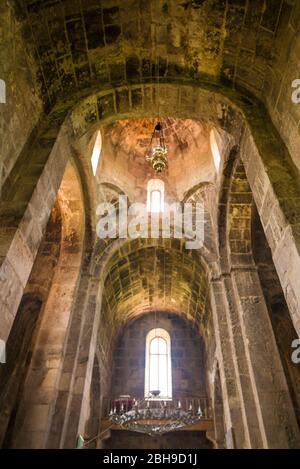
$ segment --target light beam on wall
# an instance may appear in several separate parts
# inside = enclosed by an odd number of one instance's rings
[[[94,177],[96,174],[99,162],[101,152],[102,144],[101,132],[99,130],[97,133],[96,139],[93,150],[91,160],[91,161]]]

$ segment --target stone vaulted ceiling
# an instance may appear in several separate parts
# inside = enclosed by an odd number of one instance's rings
[[[137,239],[120,248],[111,258],[107,269],[107,273],[104,285],[103,306],[103,314],[105,321],[113,327],[142,313],[159,310],[172,311],[183,314],[200,325],[203,320],[207,303],[207,276],[200,262],[198,253],[192,250],[188,251],[184,249],[184,243],[174,239],[158,241]]]
[[[72,106],[79,103],[76,97],[95,94],[120,85],[124,86],[125,92],[98,99],[120,110],[124,98],[126,109],[134,104],[133,94],[126,91],[126,85],[137,83],[155,83],[164,81],[170,84],[176,82],[187,84],[206,81],[208,83],[221,82],[242,86],[261,98],[268,82],[270,72],[279,54],[278,43],[283,50],[284,19],[291,9],[292,1],[269,0],[52,0],[18,0],[25,26],[26,38],[33,46],[44,101],[52,107],[61,96]],[[105,282],[104,309],[108,322],[113,324],[117,318],[130,318],[136,314],[156,308],[181,311],[200,322],[205,310],[206,274],[200,266],[199,259],[192,259],[179,247],[170,246],[154,247],[147,245],[135,250],[125,252],[113,261]],[[231,243],[239,253],[242,248],[247,255],[249,248],[248,224],[249,216],[246,212],[243,240],[235,237],[235,231],[231,230]],[[231,213],[233,222],[240,214],[234,206]],[[153,102],[159,101],[156,86],[153,90]]]
[[[33,38],[36,58],[40,69],[39,78],[45,100],[52,105],[59,95],[90,86],[100,87],[131,82],[151,81],[157,74],[158,67],[161,80],[179,80],[185,82],[196,78],[215,80],[221,77],[249,89],[260,96],[266,80],[267,68],[276,57],[276,40],[280,26],[281,0],[118,0],[20,0],[28,19],[27,36]]]
[[[145,159],[150,150],[151,137],[157,118],[149,119],[137,119],[121,120],[105,126],[102,133],[102,143],[101,159],[98,169],[99,181],[111,183],[123,190],[132,201],[145,202],[147,183],[150,179],[156,176],[151,166]],[[160,177],[165,182],[165,197],[167,202],[182,201],[184,194],[197,184],[204,182],[215,182],[216,172],[211,153],[209,138],[211,126],[201,122],[190,119],[163,118],[162,122],[166,145],[168,150],[168,166]]]
[[[189,319],[195,321],[200,328],[205,322],[208,305],[207,284],[209,275],[203,264],[203,251],[186,250],[183,241],[173,239],[136,239],[120,245],[117,241],[116,250],[105,269],[102,313],[106,323],[110,324],[113,330],[124,322],[149,311],[171,311],[183,314]],[[101,200],[116,200],[119,190],[124,190],[131,202],[145,202],[147,183],[154,175],[145,159],[156,119],[139,119],[121,120],[104,126],[102,134],[103,141],[98,179],[101,189]],[[168,168],[160,177],[165,183],[165,197],[167,201],[197,201],[197,195],[200,202],[211,187],[215,187],[216,175],[209,143],[210,125],[202,122],[189,119],[164,118],[162,121],[169,155]],[[206,249],[209,253],[209,258],[205,258],[206,263],[214,256],[215,250],[210,235],[214,239],[209,214],[206,212],[205,241]],[[105,248],[104,244],[96,250],[100,257]]]

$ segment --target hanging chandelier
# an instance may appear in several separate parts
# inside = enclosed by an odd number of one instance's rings
[[[144,398],[140,400],[131,399],[114,401],[114,405],[109,414],[109,420],[113,423],[118,425],[127,430],[143,433],[154,436],[177,430],[197,423],[203,416],[200,404],[195,409],[195,403],[192,399],[185,410],[182,407],[181,401],[165,400],[159,398],[160,391],[150,391],[150,398]]]
[[[167,150],[165,142],[164,134],[163,129],[161,122],[158,122],[155,126],[152,136],[150,144],[150,155],[146,155],[146,161],[149,162],[156,173],[160,173],[166,169],[167,165]]]

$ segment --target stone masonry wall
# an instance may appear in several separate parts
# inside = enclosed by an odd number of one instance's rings
[[[15,163],[19,155],[39,120],[42,110],[42,102],[40,96],[40,88],[36,76],[37,71],[33,54],[30,44],[24,37],[25,33],[24,28],[24,17],[17,17],[16,13],[12,6],[13,1],[0,1],[0,79],[4,80],[6,87],[6,103],[0,103],[0,195],[2,185]]]
[[[169,314],[163,313],[157,314],[157,323],[153,312],[134,321],[124,328],[117,339],[114,356],[112,394],[116,396],[123,394],[129,394],[133,396],[144,396],[145,360],[145,342],[147,333],[155,327],[163,328],[169,332],[171,340],[172,382],[173,397],[177,398],[206,396],[206,373],[203,343],[201,338],[193,326],[181,318],[173,314]]]
[[[60,95],[68,96],[76,90],[95,86],[103,90],[106,86],[152,81],[159,74],[161,80],[186,82],[204,77],[213,82],[219,79],[238,88],[243,88],[259,98],[265,103],[278,130],[285,140],[296,165],[300,168],[300,159],[298,154],[300,106],[291,103],[292,81],[299,77],[299,49],[300,5],[298,0],[216,0],[186,1],[170,0],[166,2],[142,0],[103,1],[93,0],[50,2],[39,0],[24,0],[24,17],[28,16],[28,29],[32,34],[31,40],[35,43],[38,53],[36,59],[44,101],[52,106]],[[119,95],[120,102],[126,105],[126,95]]]

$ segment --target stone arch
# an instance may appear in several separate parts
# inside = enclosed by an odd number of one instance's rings
[[[178,110],[188,114],[192,108],[191,96],[204,115],[209,113],[211,107],[215,108],[221,127],[225,120],[231,130],[235,127],[233,106],[227,104],[235,101],[241,117],[241,131],[234,141],[241,146],[244,166],[273,256],[296,329],[300,332],[299,253],[299,214],[297,210],[299,199],[299,182],[293,173],[286,150],[254,95],[263,99],[273,120],[283,136],[296,162],[299,137],[297,127],[298,112],[282,90],[289,88],[290,75],[297,57],[297,37],[293,33],[297,27],[299,14],[297,2],[283,1],[273,7],[270,2],[224,2],[212,11],[215,2],[186,2],[175,9],[172,1],[160,9],[159,1],[150,7],[145,3],[134,5],[130,24],[125,20],[121,3],[112,9],[92,7],[90,2],[83,6],[74,22],[66,22],[66,9],[58,2],[50,7],[43,2],[18,2],[17,29],[13,21],[4,40],[13,40],[14,31],[19,33],[21,18],[27,31],[34,31],[33,42],[37,51],[43,48],[37,63],[29,52],[33,80],[25,80],[25,91],[31,91],[27,100],[18,107],[22,117],[18,119],[9,106],[7,114],[21,122],[15,126],[17,130],[23,125],[26,130],[20,140],[13,138],[7,147],[8,137],[3,145],[17,155],[28,135],[30,128],[42,117],[43,125],[23,153],[5,187],[0,223],[1,237],[5,237],[5,245],[0,260],[0,309],[4,319],[0,337],[7,338],[26,284],[48,216],[40,220],[44,203],[48,215],[58,187],[66,158],[65,146],[61,146],[56,158],[51,158],[53,145],[59,147],[57,136],[64,121],[72,139],[74,127],[65,120],[74,103],[86,99],[93,87],[96,98],[84,118],[83,128],[127,113],[144,111],[160,104],[163,111],[169,113],[168,101],[171,95],[178,99]],[[250,290],[243,291],[229,262],[214,274],[214,281],[218,282],[219,301],[224,297],[224,283],[230,291],[230,282],[234,277],[235,295],[228,295],[222,318],[224,324],[231,316],[235,334],[230,335],[240,352],[239,334],[244,332],[237,328],[233,310],[244,311],[249,315],[255,310],[260,312],[260,295]],[[85,346],[85,335],[93,319],[89,313],[93,310],[97,278],[87,276],[80,284],[80,298],[76,304],[87,312],[84,320],[81,347]],[[232,229],[224,238],[229,244],[228,254],[236,269],[241,253],[250,282],[255,278],[245,259],[251,254],[245,239],[236,238]],[[191,28],[197,27],[204,20],[203,39],[193,46],[185,32],[180,30],[185,14],[176,19],[179,7],[199,20]],[[170,19],[171,34],[167,34],[167,49],[160,48],[160,57],[155,61],[148,57],[155,43],[160,43],[156,27],[154,34],[148,34],[154,17],[159,18],[159,32],[165,32],[166,21]],[[59,18],[66,55],[62,65],[55,53],[56,26],[48,28],[48,14]],[[103,52],[112,46],[107,43],[119,46],[121,51],[116,64],[116,57],[105,53],[106,59],[102,64]],[[205,89],[207,100],[197,99],[197,93],[189,92],[199,87]],[[81,59],[74,68],[72,53],[79,45]],[[161,87],[151,86],[158,68],[161,76]],[[28,126],[24,118],[35,107],[34,118]],[[24,245],[24,265],[20,266],[17,255]],[[41,115],[40,93],[44,99],[47,117]],[[257,33],[249,39],[249,23],[254,23]],[[17,34],[18,50],[30,42],[27,36],[22,43]],[[88,28],[91,20],[103,25],[103,29]],[[25,67],[16,83],[24,85]],[[42,88],[39,94],[36,81],[42,77]],[[20,86],[12,86],[12,96],[16,96]],[[215,106],[219,94],[228,96]],[[215,30],[216,22],[223,25],[222,32]],[[74,389],[78,390],[81,382],[74,379]],[[39,178],[45,166],[46,171],[41,184]],[[180,48],[180,38],[184,43],[184,57]],[[9,2],[3,11],[5,16],[11,6]],[[238,195],[233,183],[232,199]],[[231,86],[245,89],[238,94]],[[277,47],[283,40],[286,47],[282,50]],[[82,365],[83,352],[76,357]],[[53,169],[56,165],[59,169],[53,178]],[[251,51],[243,47],[251,42]],[[110,28],[111,19],[118,24]],[[34,203],[34,199],[43,201],[40,205]],[[233,205],[230,214],[235,221]],[[10,169],[6,164],[4,177]],[[105,92],[99,94],[99,84]],[[81,35],[75,25],[80,24]],[[231,361],[224,361],[229,369]],[[75,124],[81,124],[77,115]],[[167,57],[170,50],[175,54]],[[9,73],[13,81],[15,74]],[[235,47],[238,42],[242,47]]]
[[[274,130],[270,121],[255,100],[243,99],[243,94],[213,85],[201,84],[202,88],[190,85],[160,84],[160,99],[164,101],[163,114],[174,114],[175,108],[177,116],[202,118],[232,134],[235,143],[240,145],[242,159],[249,182],[260,211],[267,199],[266,194],[271,197],[277,212],[277,221],[274,225],[264,227],[278,256],[282,249],[277,249],[280,241],[285,238],[291,262],[294,267],[290,278],[287,278],[284,269],[280,272],[285,288],[285,293],[293,309],[294,322],[299,322],[297,304],[298,304],[299,280],[295,273],[300,260],[297,245],[298,234],[296,228],[297,214],[293,211],[294,195],[299,193],[298,179],[293,177],[293,168],[287,150]],[[39,220],[39,210],[32,212],[33,201],[40,198],[47,206],[52,206],[67,157],[65,150],[71,139],[84,135],[106,122],[133,116],[152,116],[157,103],[157,85],[149,84],[140,86],[141,96],[138,106],[134,105],[133,92],[138,86],[124,87],[99,93],[86,98],[66,117],[70,108],[56,107],[49,118],[48,127],[40,132],[35,141],[29,155],[22,155],[28,159],[28,169],[33,167],[38,154],[43,163],[41,172],[37,171],[34,175],[30,184],[23,184],[22,172],[9,188],[9,182],[14,180],[13,173],[4,190],[5,195],[2,208],[1,229],[10,228],[7,244],[7,256],[1,260],[0,275],[1,287],[0,291],[4,314],[10,319],[4,332],[7,335],[16,310],[14,305],[7,302],[7,297],[11,296],[11,286],[7,279],[9,271],[19,288],[15,299],[20,297],[24,287],[18,280],[20,266],[13,262],[21,239],[28,255],[27,269],[21,277],[25,284],[36,251],[30,244],[28,237],[32,232],[32,226],[39,226],[42,233],[46,220]],[[128,95],[128,105],[121,109],[117,104],[116,95],[121,91]],[[278,184],[277,175],[282,169],[286,186],[292,187],[287,197],[283,187]],[[18,184],[18,205],[14,200],[14,184]],[[45,184],[49,180],[49,195],[45,201]],[[271,136],[267,142],[263,138],[261,128]],[[279,229],[276,225],[278,220],[283,220],[283,229]],[[18,232],[14,225],[22,219]],[[275,162],[269,158],[270,154],[276,155]],[[95,287],[92,283],[89,293],[94,292]]]
[[[278,206],[278,216],[285,219],[285,236],[291,238],[290,249],[295,251],[297,255],[290,257],[294,264],[300,262],[297,246],[298,233],[296,228],[297,214],[295,217],[294,194],[300,194],[298,177],[294,177],[293,166],[289,155],[279,136],[273,130],[272,124],[255,100],[244,99],[242,94],[225,88],[219,89],[208,84],[201,84],[202,88],[190,85],[160,84],[160,99],[165,103],[161,110],[164,115],[174,115],[191,118],[202,118],[223,129],[234,137],[235,142],[240,143],[246,174],[252,167],[253,177],[248,179],[251,187],[254,178],[253,161],[257,162],[256,168],[261,168],[256,177],[262,179],[258,184],[265,183],[261,196],[265,196],[265,191],[271,193]],[[38,153],[45,164],[42,174],[36,171],[32,185],[22,183],[22,172],[15,181],[19,188],[18,205],[9,204],[14,193],[14,184],[9,188],[9,180],[4,187],[4,202],[7,208],[2,213],[3,217],[1,225],[8,235],[7,246],[12,246],[9,256],[12,257],[20,242],[15,229],[6,230],[11,226],[11,220],[20,221],[23,215],[30,223],[36,217],[27,207],[29,201],[40,196],[43,201],[46,194],[41,194],[42,182],[32,191],[39,177],[49,180],[49,173],[53,181],[53,187],[47,202],[52,204],[58,181],[57,177],[64,167],[66,154],[64,145],[68,144],[70,137],[78,137],[106,122],[132,116],[151,116],[156,108],[157,98],[155,91],[158,85],[146,84],[140,86],[141,99],[137,108],[131,95],[137,86],[122,87],[109,91],[104,91],[81,100],[66,119],[67,109],[53,109],[49,122],[54,138],[48,139],[49,127],[40,133],[31,149],[28,165],[33,165]],[[5,297],[10,287],[5,280],[13,259],[5,258],[2,262],[1,268],[3,283],[1,290],[3,301],[3,309],[8,316],[15,314],[15,310],[9,311]],[[298,302],[299,280],[294,273],[291,280],[284,279],[285,289],[290,302]],[[129,95],[124,107],[118,108],[116,94],[123,91]],[[284,176],[285,184],[281,185],[276,182],[278,171]],[[28,267],[32,261],[36,251],[28,249]],[[18,284],[18,266],[14,266],[12,274]],[[28,227],[28,221],[21,230],[21,236],[27,238],[26,231]],[[263,140],[261,129],[270,134],[268,141]],[[275,170],[269,157],[270,153],[276,156]],[[277,232],[276,245],[277,243],[284,230]],[[37,223],[44,230],[44,220]],[[291,188],[287,196],[285,189],[287,185]],[[22,284],[18,286],[18,296],[22,290]],[[294,321],[300,320],[296,311]],[[25,271],[22,277],[27,278],[28,273]],[[24,203],[20,212],[20,201]],[[9,321],[5,332],[9,332]],[[12,173],[11,180],[15,178]]]
[[[164,115],[174,114],[171,108],[176,109],[176,115],[183,117],[201,118],[224,130],[233,136],[232,143],[240,146],[241,155],[250,186],[256,198],[265,198],[266,191],[271,193],[278,213],[277,217],[287,219],[284,223],[285,227],[290,226],[289,232],[292,238],[292,243],[297,251],[298,233],[295,224],[298,218],[295,210],[293,198],[290,194],[300,194],[299,178],[295,171],[293,164],[286,148],[274,130],[270,121],[264,112],[260,110],[257,102],[248,98],[244,100],[241,93],[227,93],[226,89],[222,90],[223,95],[217,90],[211,91],[208,85],[200,89],[192,86],[163,84],[160,90],[160,95],[164,102]],[[136,116],[151,116],[157,98],[154,84],[141,85],[141,102],[138,108],[132,108],[130,94],[135,88],[129,88],[123,93],[128,93],[127,107],[118,108],[115,96],[119,89],[112,92],[101,93],[96,96],[87,99],[73,111],[71,119],[75,135],[83,134],[106,120],[110,122],[118,118],[128,118],[132,112]],[[288,284],[286,288],[291,303],[295,303],[299,289]],[[275,236],[277,245],[284,230],[278,231],[275,226],[273,230],[269,230],[270,238]],[[250,161],[250,171],[255,178],[256,189],[252,189],[252,180],[248,176],[249,163]],[[284,177],[284,184],[277,184],[279,171]],[[261,128],[271,136],[268,141],[263,139]],[[293,257],[293,264],[300,262],[298,251],[297,255]],[[98,107],[99,101],[104,111],[98,114]],[[291,282],[298,285],[297,281],[294,276]],[[95,116],[92,121],[85,116]],[[205,103],[210,102],[209,110]],[[284,283],[289,283],[285,278]],[[276,163],[272,163],[275,157]],[[254,169],[254,160],[256,164]]]
[[[226,104],[222,103],[221,95],[214,94],[213,102],[215,107],[216,113],[211,119],[227,131],[232,131],[235,143],[246,148],[252,137],[251,132],[257,134],[259,128],[264,126],[268,128],[269,124],[267,119],[260,112],[253,102],[251,106],[248,110],[249,101],[239,101],[243,111],[239,111],[235,104],[231,105],[228,100],[224,97]],[[108,260],[111,246],[117,249],[123,241],[119,240],[114,243],[106,243],[102,241],[97,243],[97,247],[95,251],[96,261],[93,274],[99,279],[104,265]],[[84,109],[80,111],[77,109],[79,113],[76,117],[72,116],[75,125],[74,132],[79,136],[84,134],[90,130],[94,130],[99,125],[97,112],[96,110],[95,119],[89,119],[85,120],[85,114]],[[199,105],[199,101],[200,100],[203,106],[204,100],[200,99],[197,101],[195,89],[190,89],[190,93],[187,92],[188,87],[184,87],[185,92],[184,97],[186,107],[182,109],[180,102],[176,108],[182,116],[190,115],[191,109],[195,102]],[[106,100],[106,98],[101,101],[104,106],[113,104],[109,112],[100,115],[106,118],[101,120],[102,123],[112,121],[119,118],[120,116],[115,108],[114,93],[111,99]],[[287,156],[281,142],[276,138],[272,142],[279,150],[281,157],[281,165],[289,165]],[[233,148],[225,165],[225,173],[235,160],[237,149]],[[146,112],[142,105],[139,112],[134,112],[135,116],[151,114],[150,105]],[[88,296],[97,296],[98,286],[95,285],[96,280],[94,278],[92,288]],[[259,141],[260,151],[268,150],[264,142]],[[88,102],[86,102],[87,110],[87,116],[91,115],[90,111],[95,104],[92,103],[90,108]],[[194,114],[199,117],[199,113],[205,113],[205,108],[200,106],[199,112]],[[98,330],[99,326],[99,315],[93,330],[94,331]],[[128,113],[122,114],[123,117],[130,118],[130,106]],[[172,89],[172,85],[162,85],[169,91]],[[210,93],[207,90],[203,92],[207,99]],[[104,337],[104,344],[109,343],[109,339]],[[247,127],[248,123],[247,119],[249,119],[249,126],[251,126],[251,130]],[[212,112],[212,105],[208,112]],[[251,116],[253,111],[256,117]],[[264,169],[264,164],[262,161],[261,165]],[[90,311],[95,311],[94,306]],[[151,89],[151,84],[147,86]],[[181,98],[184,93],[180,93]],[[101,301],[98,302],[100,308]],[[81,128],[81,122],[84,124]],[[130,92],[129,88],[126,92]],[[238,126],[235,126],[236,121]]]
[[[31,361],[28,370],[12,436],[12,447],[45,447],[47,440],[55,440],[55,434],[49,431],[49,425],[56,402],[58,389],[57,387],[60,377],[66,339],[68,334],[74,298],[79,278],[82,259],[85,227],[83,203],[81,188],[75,167],[69,161],[57,197],[57,203],[60,209],[62,219],[61,244],[58,260],[48,296],[44,306],[41,321],[35,338]]]
[[[216,126],[231,134],[238,141],[243,128],[243,121],[247,117],[245,111],[247,107],[238,94],[227,97],[226,89],[219,91],[203,84],[199,86],[167,83],[159,85],[150,83],[148,84],[141,84],[139,90],[141,98],[139,106],[135,106],[132,96],[136,90],[135,86],[117,87],[107,91],[101,91],[82,99],[72,110],[69,117],[74,134],[77,138],[87,135],[90,139],[97,129],[102,128],[106,123],[133,118],[152,118],[157,114],[158,94],[156,90],[160,90],[159,95],[164,104],[161,113],[162,117],[174,117],[190,119],[199,119]],[[120,93],[124,93],[127,97],[125,105],[119,108],[116,97]]]
[[[137,240],[117,240],[110,244],[105,253],[103,244],[97,244],[101,254],[94,256],[94,265],[92,269],[92,280],[89,286],[86,311],[87,316],[83,319],[84,323],[82,331],[84,339],[79,345],[79,353],[76,368],[74,372],[76,382],[81,383],[81,389],[77,385],[75,397],[70,390],[71,399],[70,408],[72,413],[65,417],[65,435],[60,436],[61,446],[66,447],[73,447],[78,433],[84,433],[85,423],[89,415],[88,397],[90,388],[91,368],[97,348],[99,333],[101,337],[101,355],[99,359],[101,370],[101,382],[109,384],[111,369],[108,361],[111,354],[113,327],[112,322],[104,321],[101,313],[103,306],[104,280],[117,261],[124,262],[131,249],[135,256],[139,249],[145,250],[150,249],[166,250],[170,250],[173,244],[175,259],[183,256],[183,250],[182,241],[178,240]],[[199,266],[202,265],[202,275],[194,271],[195,276],[206,278],[205,272],[209,273],[205,266],[205,260],[195,251],[190,251],[190,255],[185,257],[189,264],[191,260]],[[176,305],[169,310],[183,313]],[[84,386],[82,380],[83,373],[86,373],[86,380]],[[102,389],[105,394],[106,385],[102,385]],[[154,310],[148,307],[145,311],[149,312]],[[76,414],[77,425],[74,424]],[[164,311],[168,310],[165,304]],[[205,301],[209,299],[206,295]],[[80,402],[78,399],[80,393]]]
[[[161,276],[167,274],[162,270],[167,269],[170,275],[170,262],[182,263],[182,281],[193,284],[192,279],[197,283],[200,282],[198,288],[195,287],[195,294],[198,294],[200,286],[209,276],[209,271],[205,261],[197,252],[193,251],[186,253],[183,241],[174,239],[170,240],[148,240],[138,239],[116,244],[115,248],[110,254],[102,269],[102,272],[100,276],[103,280],[103,292],[107,293],[108,289],[106,282],[111,284],[113,271],[115,277],[120,268],[120,278],[124,277],[121,271],[125,271],[129,274],[126,269],[130,267],[131,263],[133,264],[139,279],[143,277],[145,281],[141,286],[142,291],[145,287],[148,292],[143,308],[143,302],[138,301],[136,305],[137,310],[145,312],[157,309],[170,311],[174,310],[179,311],[185,311],[184,305],[179,306],[178,302],[174,301],[173,305],[168,301],[160,305],[152,303],[152,296],[159,284],[150,286],[147,281],[147,277],[150,277],[150,272],[153,276],[153,269],[158,275],[157,279],[158,283]],[[199,320],[196,302],[187,315],[193,320],[196,315]],[[128,314],[134,314],[136,308],[131,309],[128,304],[126,310]],[[193,288],[190,292],[186,306],[191,305],[192,298],[191,296]],[[128,289],[130,289],[131,280],[128,278]],[[144,266],[149,254],[148,265]],[[162,293],[162,298],[165,298],[167,293]],[[124,293],[128,290],[124,287]],[[173,283],[171,277],[169,282]]]
[[[98,201],[99,203],[103,203],[103,202],[112,204],[115,208],[117,214],[119,211],[119,196],[126,196],[128,201],[128,205],[130,205],[130,199],[129,199],[127,194],[119,187],[109,182],[104,182],[104,181],[99,184],[98,195]]]
[[[57,201],[53,208],[47,225],[45,234],[41,244],[26,287],[18,309],[14,323],[6,345],[7,353],[7,362],[6,366],[0,369],[1,379],[1,407],[3,411],[1,415],[0,444],[4,447],[9,447],[12,443],[16,416],[18,411],[26,377],[30,365],[36,337],[43,316],[43,312],[51,287],[60,252],[61,242],[62,221],[59,203],[58,205]]]
[[[195,201],[193,202],[201,201],[205,198],[206,194],[206,192],[210,192],[214,190],[214,186],[213,184],[208,182],[203,182],[205,183],[200,183],[193,187],[188,190],[185,194],[183,199],[183,203],[186,202]]]
[[[187,191],[182,202],[183,203],[204,203],[204,219],[205,223],[204,232],[204,247],[207,251],[207,259],[212,258],[215,254],[216,258],[219,255],[217,242],[218,236],[216,218],[217,212],[218,189],[214,183],[201,183]]]

